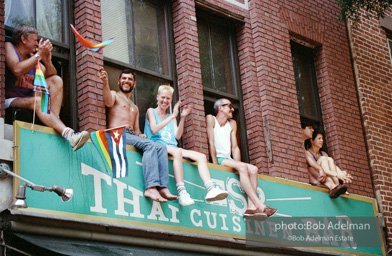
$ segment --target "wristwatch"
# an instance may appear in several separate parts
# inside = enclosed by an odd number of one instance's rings
[[[39,54],[35,54],[34,57],[39,61],[41,61],[41,58]]]

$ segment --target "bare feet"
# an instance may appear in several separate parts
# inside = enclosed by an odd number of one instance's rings
[[[167,200],[161,196],[157,189],[155,187],[151,187],[153,188],[150,188],[146,190],[145,189],[144,196],[150,198],[155,201],[160,202],[167,202]]]
[[[173,200],[177,200],[177,196],[171,194],[168,188],[166,187],[159,189],[159,193],[162,197],[167,199],[168,200],[172,201]]]

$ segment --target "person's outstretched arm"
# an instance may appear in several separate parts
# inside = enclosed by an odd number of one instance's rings
[[[183,107],[180,115],[181,117],[180,121],[177,128],[176,120],[174,120],[175,128],[174,126],[175,132],[175,136],[178,141],[182,136],[183,134],[185,120],[188,115],[190,114],[192,109],[191,106],[187,105]]]
[[[102,68],[100,68],[99,71],[99,77],[103,82],[103,99],[106,107],[113,107],[114,104],[116,99],[116,95],[114,91],[113,93],[110,89],[108,81],[108,76],[106,71]]]

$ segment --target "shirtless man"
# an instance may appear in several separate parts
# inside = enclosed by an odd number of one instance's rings
[[[6,75],[5,77],[6,83],[5,108],[14,107],[32,110],[35,110],[39,118],[45,125],[54,129],[68,140],[74,151],[78,150],[86,143],[89,138],[89,133],[85,131],[79,133],[68,127],[66,127],[59,117],[63,96],[63,82],[52,63],[52,56],[51,54],[53,47],[50,41],[41,39],[37,41],[38,35],[38,31],[30,25],[20,24],[15,27],[12,36],[12,42],[5,42]],[[44,65],[41,65],[48,86],[51,99],[50,104],[50,114],[41,113],[41,100],[40,93],[33,91],[33,84],[38,60]]]
[[[144,180],[145,184],[145,191],[144,195],[158,202],[167,202],[167,200],[176,200],[177,196],[172,195],[167,187],[169,178],[168,173],[168,156],[166,148],[163,144],[157,143],[146,139],[146,135],[141,132],[139,128],[139,111],[137,106],[132,102],[131,97],[133,91],[136,86],[135,74],[130,70],[126,69],[122,71],[118,80],[119,92],[111,91],[109,86],[107,73],[102,67],[99,71],[99,76],[103,82],[103,100],[108,110],[107,117],[107,128],[111,128],[126,125],[126,143],[135,147],[143,151],[143,155],[142,159]]]
[[[233,117],[234,107],[228,99],[220,99],[215,102],[214,107],[216,116],[211,115],[207,115],[207,130],[210,152],[213,163],[233,168],[239,172],[241,186],[245,191],[248,197],[248,209],[244,212],[244,217],[251,218],[259,218],[261,219],[269,217],[275,214],[278,210],[265,205],[257,196],[258,168],[255,166],[247,163],[241,162],[240,150],[238,145],[236,136],[237,128],[237,124]]]

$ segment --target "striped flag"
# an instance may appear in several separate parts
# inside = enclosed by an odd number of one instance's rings
[[[50,114],[50,96],[48,88],[42,69],[39,61],[37,61],[36,71],[34,81],[34,91],[42,92],[41,93],[41,110],[43,113]]]
[[[125,127],[124,127],[107,130],[101,130],[90,133],[90,137],[94,145],[98,151],[104,163],[106,170],[108,174],[112,173],[113,178],[118,178],[127,177],[128,175],[127,167],[128,167],[126,154],[125,131]]]

